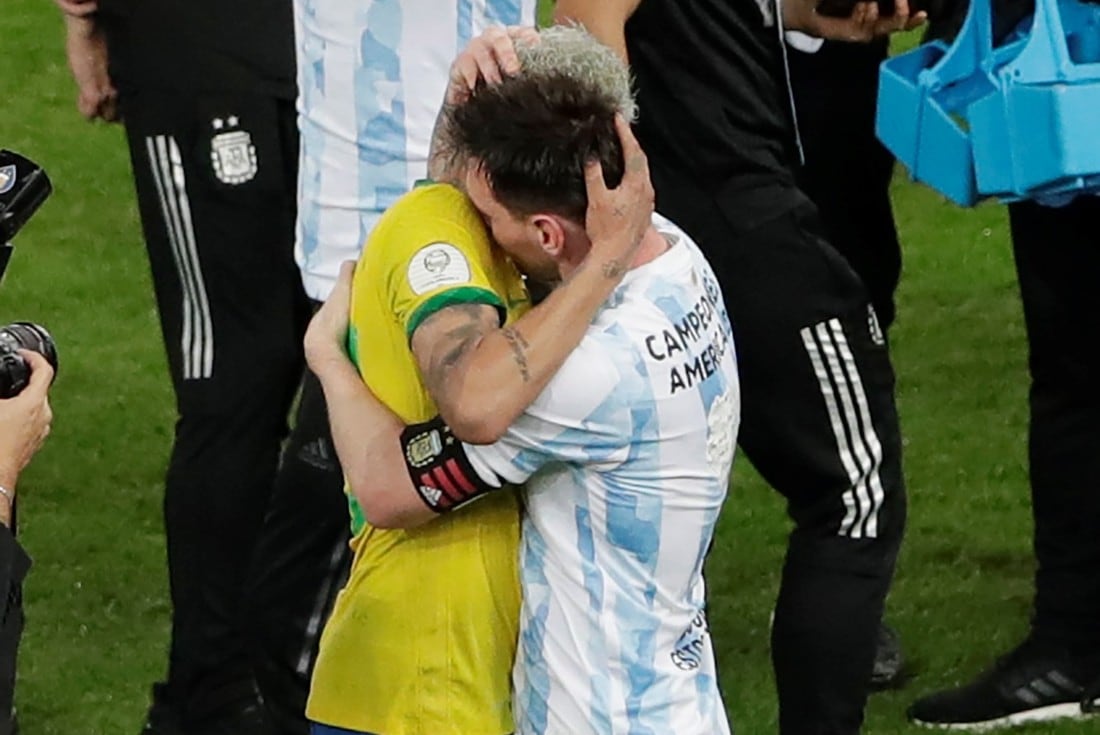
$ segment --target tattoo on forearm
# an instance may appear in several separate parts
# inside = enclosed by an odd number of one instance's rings
[[[526,355],[529,345],[520,332],[513,327],[509,326],[502,329],[502,334],[508,342],[513,352],[513,358],[519,369],[524,383],[529,382],[530,378],[530,372]]]

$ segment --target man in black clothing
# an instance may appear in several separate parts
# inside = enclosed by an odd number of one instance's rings
[[[792,87],[804,158],[797,175],[798,184],[818,209],[829,243],[843,255],[863,281],[883,331],[887,331],[896,314],[894,296],[901,273],[901,252],[889,194],[894,158],[875,137],[879,68],[888,51],[888,39],[882,38],[869,43],[825,42],[816,51],[788,46]]]
[[[22,605],[22,582],[30,567],[30,558],[15,539],[15,502],[17,482],[20,474],[42,444],[49,432],[52,416],[47,394],[55,372],[45,357],[32,352],[20,351],[31,370],[30,381],[16,397],[0,399],[0,617],[0,731],[0,735],[15,735],[18,731],[12,704],[16,677],[17,651],[24,623]]]
[[[56,0],[67,14],[69,58],[80,90],[79,109],[90,118],[121,116],[126,128],[137,195],[179,416],[166,479],[164,509],[173,614],[167,680],[155,687],[145,735],[246,735],[272,733],[256,683],[246,594],[249,579],[263,575],[250,567],[268,508],[289,410],[304,369],[301,340],[311,312],[293,256],[297,170],[296,87],[291,3],[285,1]],[[285,590],[261,612],[289,625],[308,626],[318,582],[302,581],[306,589]],[[286,651],[295,649],[287,629]],[[286,462],[303,462],[295,453]]]
[[[901,274],[901,250],[889,197],[894,158],[878,140],[875,131],[880,63],[888,56],[888,38],[865,43],[814,40],[801,34],[787,33],[788,57],[793,95],[804,158],[797,175],[798,184],[816,206],[828,241],[849,263],[863,282],[884,335],[896,319],[895,294]],[[898,634],[884,623],[880,628],[872,676],[872,688],[883,689],[902,685],[904,678],[904,659]]]
[[[1080,196],[1058,207],[1027,200],[1008,205],[1010,229],[1028,342],[1030,378],[1028,449],[1036,562],[1035,597],[1029,634],[1023,642],[966,685],[925,696],[911,706],[908,717],[919,724],[971,730],[1064,718],[1083,718],[1100,712],[1100,512],[1100,397],[1095,382],[1100,373],[1100,355],[1090,338],[1100,332],[1100,303],[1095,290],[1100,273],[1100,197]],[[934,4],[928,37],[952,39],[961,27],[969,5],[966,0],[947,0]],[[995,43],[1011,31],[1036,8],[1033,0],[996,0],[993,9],[993,31]]]
[[[650,159],[658,210],[684,228],[704,249],[720,280],[737,340],[743,393],[741,446],[763,476],[786,497],[795,528],[791,535],[775,615],[772,643],[783,735],[851,735],[861,727],[882,611],[904,527],[906,503],[901,470],[901,445],[893,394],[894,378],[882,330],[865,285],[846,259],[828,243],[814,206],[796,184],[800,135],[793,117],[783,32],[793,29],[860,41],[923,21],[923,15],[910,18],[904,1],[895,16],[879,19],[874,3],[857,4],[850,19],[830,19],[815,13],[813,0],[788,0],[780,12],[771,0],[558,0],[557,17],[577,19],[629,59],[638,87],[638,136]]]
[[[1096,382],[1100,372],[1100,355],[1091,339],[1100,332],[1100,303],[1095,286],[1100,275],[1100,197],[1081,196],[1065,207],[1047,207],[1031,201],[1009,205],[1010,227],[1029,346],[1030,390],[1029,458],[1036,560],[1035,599],[1029,635],[1020,645],[967,685],[922,697],[909,710],[910,719],[921,724],[973,730],[1063,718],[1081,718],[1100,712],[1100,429],[1100,395]]]

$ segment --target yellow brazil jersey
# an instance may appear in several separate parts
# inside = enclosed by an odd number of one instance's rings
[[[371,527],[352,500],[354,562],[349,580],[340,594],[323,633],[307,709],[310,720],[346,729],[389,735],[502,735],[513,732],[510,701],[510,675],[516,642],[519,606],[518,568],[519,506],[514,492],[496,493],[414,530],[387,530]],[[481,303],[497,306],[510,322],[530,307],[520,274],[498,248],[491,248],[482,220],[463,194],[448,185],[430,185],[408,193],[388,210],[371,234],[353,277],[349,347],[364,380],[383,402],[409,423],[430,420],[438,411],[424,387],[409,344],[412,333],[429,316],[447,305]]]

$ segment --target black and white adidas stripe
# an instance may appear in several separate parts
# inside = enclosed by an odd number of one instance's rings
[[[214,353],[214,338],[211,314],[199,258],[182,160],[177,143],[172,136],[158,135],[145,138],[148,160],[156,187],[183,295],[181,345],[183,378],[187,380],[209,378],[213,375]]]
[[[865,390],[853,355],[839,320],[834,318],[800,330],[803,343],[815,372],[837,443],[840,460],[849,477],[851,487],[842,495],[846,511],[838,533],[853,539],[878,537],[879,515],[884,502],[884,492],[879,471],[883,460],[883,448],[874,428]]]

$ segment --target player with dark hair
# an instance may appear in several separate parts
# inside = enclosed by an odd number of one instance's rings
[[[811,200],[796,185],[800,138],[793,112],[784,39],[787,30],[801,30],[813,36],[864,40],[922,22],[923,13],[910,18],[905,0],[891,17],[881,17],[874,2],[856,3],[850,18],[826,18],[813,0],[558,0],[555,12],[560,21],[579,21],[631,63],[638,92],[638,137],[649,156],[659,211],[676,221],[699,245],[716,270],[737,339],[744,400],[740,445],[763,477],[785,497],[794,528],[789,539],[772,630],[772,650],[782,735],[851,735],[861,728],[882,613],[904,529],[906,508],[893,372],[884,336],[865,284],[851,265],[829,242]]]

